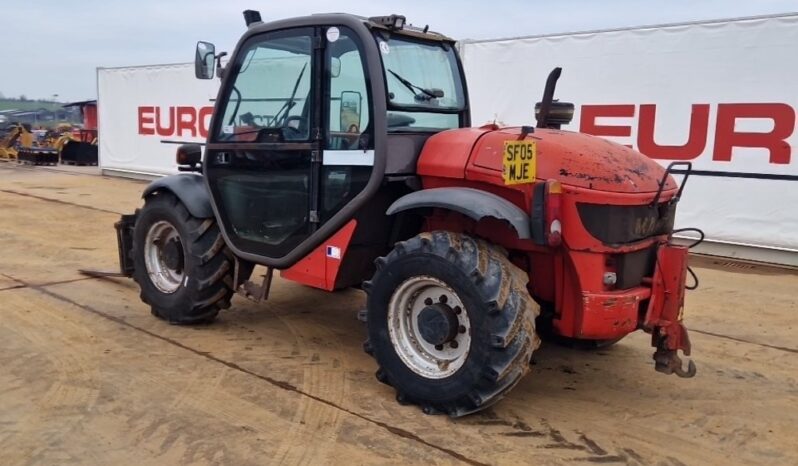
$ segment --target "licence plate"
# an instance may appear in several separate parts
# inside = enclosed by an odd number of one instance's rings
[[[537,158],[536,141],[521,140],[519,141],[505,141],[504,145],[502,173],[504,182],[507,185],[530,183],[534,182],[536,177],[536,164]]]

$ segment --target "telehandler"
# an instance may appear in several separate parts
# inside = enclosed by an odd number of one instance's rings
[[[560,69],[553,71],[537,110],[537,126],[471,128],[467,87],[454,40],[425,28],[412,27],[400,15],[366,18],[344,14],[325,14],[263,23],[257,11],[244,11],[247,27],[225,67],[213,44],[198,42],[195,59],[196,76],[201,79],[222,78],[206,144],[182,144],[177,150],[178,174],[155,180],[143,191],[144,207],[116,222],[122,273],[135,279],[154,315],[174,324],[206,323],[228,306],[235,291],[257,300],[267,299],[274,269],[284,278],[327,291],[360,286],[367,294],[365,351],[377,360],[376,379],[395,387],[398,402],[420,405],[424,412],[458,416],[484,409],[504,396],[527,372],[540,335],[595,346],[609,345],[639,328],[651,334],[656,370],[685,377],[696,374],[691,360],[685,369],[676,351],[690,355],[690,342],[682,321],[689,249],[672,243],[674,217],[682,189],[667,170],[636,151],[603,139],[558,129],[572,119],[573,105],[552,100]],[[268,268],[261,282],[248,281],[256,263]]]

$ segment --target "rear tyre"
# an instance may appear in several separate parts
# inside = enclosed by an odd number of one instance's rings
[[[534,320],[539,310],[526,289],[527,275],[511,263],[496,247],[465,235],[441,231],[421,234],[399,244],[385,257],[376,260],[377,271],[371,281],[363,284],[368,293],[367,310],[368,339],[363,346],[366,352],[374,356],[380,366],[376,374],[378,380],[396,388],[398,402],[418,404],[426,414],[441,413],[460,416],[486,408],[504,396],[528,371],[532,353],[539,345]]]
[[[229,307],[234,290],[234,260],[232,254],[227,248],[214,218],[201,219],[192,216],[176,196],[168,192],[162,192],[146,198],[144,207],[140,211],[135,225],[132,253],[134,264],[133,278],[140,285],[142,301],[150,305],[153,315],[174,324],[198,324],[211,322],[221,309]],[[247,279],[252,270],[252,265],[241,262],[238,281]]]

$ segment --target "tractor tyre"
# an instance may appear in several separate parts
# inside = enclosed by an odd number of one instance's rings
[[[389,254],[376,260],[377,269],[371,281],[365,282],[364,287],[368,294],[367,307],[368,338],[363,348],[378,361],[377,379],[395,388],[398,402],[419,405],[426,414],[444,413],[456,417],[482,410],[501,399],[529,370],[532,353],[539,345],[534,323],[539,308],[527,292],[528,275],[512,264],[499,248],[465,235],[443,231],[421,233],[406,241],[397,243]]]
[[[221,309],[229,307],[234,290],[234,257],[226,246],[215,218],[194,218],[179,199],[169,192],[162,192],[146,198],[144,207],[140,210],[134,228],[132,252],[134,263],[133,279],[140,285],[142,301],[150,305],[152,314],[173,324],[201,324],[211,322]],[[239,283],[247,279],[253,268],[251,264],[240,262]]]

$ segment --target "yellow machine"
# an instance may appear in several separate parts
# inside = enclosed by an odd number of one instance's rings
[[[18,157],[17,143],[18,141],[20,146],[29,147],[33,145],[34,141],[34,136],[27,127],[21,124],[14,124],[0,142],[0,159],[16,160]]]

